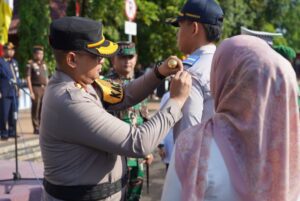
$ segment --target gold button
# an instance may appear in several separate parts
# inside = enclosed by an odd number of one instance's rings
[[[172,69],[177,67],[178,62],[174,59],[169,59],[167,65],[168,63],[168,67]]]

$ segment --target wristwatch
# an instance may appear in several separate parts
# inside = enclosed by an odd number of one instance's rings
[[[167,77],[163,75],[159,72],[158,68],[161,64],[162,65],[163,62],[159,62],[155,65],[154,70],[154,72],[157,78],[161,80],[165,79]]]

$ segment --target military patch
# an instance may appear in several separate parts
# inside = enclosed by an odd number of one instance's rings
[[[99,79],[97,79],[95,80],[96,86],[98,86],[102,93],[102,101],[110,105],[115,104],[122,102],[124,95],[122,86],[120,84],[110,81]]]
[[[188,59],[183,60],[183,64],[186,70],[187,69],[191,67],[200,59],[200,55],[192,55],[187,58]]]

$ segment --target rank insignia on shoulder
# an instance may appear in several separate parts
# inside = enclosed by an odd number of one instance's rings
[[[200,56],[198,55],[192,55],[190,56],[182,62],[185,68],[186,69],[187,69],[193,66],[200,58]]]
[[[107,80],[103,80],[99,78],[95,80],[95,85],[93,86],[99,87],[102,93],[102,101],[107,104],[110,105],[116,104],[122,102],[124,95],[122,86],[120,84]]]

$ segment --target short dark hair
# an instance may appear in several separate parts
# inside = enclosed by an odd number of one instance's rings
[[[202,24],[206,33],[206,37],[209,42],[218,42],[220,39],[222,32],[222,24],[215,25],[207,24]]]

